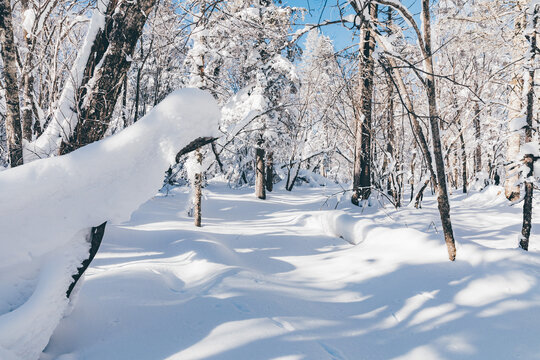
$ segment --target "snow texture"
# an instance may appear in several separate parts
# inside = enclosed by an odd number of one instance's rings
[[[3,359],[36,359],[44,347],[62,315],[67,304],[65,292],[81,260],[86,257],[88,246],[86,238],[87,229],[107,221],[117,222],[129,219],[131,213],[152,196],[161,187],[165,170],[174,160],[177,151],[198,137],[216,136],[220,112],[211,95],[196,89],[184,89],[172,93],[142,119],[132,126],[109,138],[89,145],[67,155],[39,160],[0,173],[0,227],[2,231],[0,259],[0,315],[0,353]]]
[[[339,211],[328,211],[336,206],[335,194],[340,187],[298,187],[292,193],[276,187],[265,202],[256,199],[252,189],[231,189],[225,182],[211,181],[206,189],[208,198],[203,207],[203,228],[196,228],[183,211],[184,201],[189,197],[189,188],[177,188],[168,196],[157,197],[143,205],[128,222],[111,227],[81,290],[79,302],[71,315],[61,321],[41,359],[189,360],[202,359],[375,359],[535,359],[540,351],[537,335],[540,331],[539,236],[534,229],[529,253],[517,249],[516,237],[521,225],[521,205],[508,206],[502,187],[489,186],[481,192],[451,196],[453,223],[458,244],[458,256],[456,262],[449,262],[440,226],[436,197],[426,194],[423,209],[405,208],[349,207],[348,200],[338,204]],[[354,247],[337,236],[356,238]],[[351,235],[353,229],[361,231],[363,236]],[[536,218],[532,227],[536,230],[540,224]]]

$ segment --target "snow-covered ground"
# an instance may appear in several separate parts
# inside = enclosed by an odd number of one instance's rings
[[[147,202],[125,223],[108,226],[103,244],[86,277],[73,312],[62,320],[40,360],[204,359],[540,359],[540,288],[538,281],[540,274],[540,205],[536,201],[530,253],[516,249],[521,220],[521,208],[508,206],[498,188],[492,187],[479,194],[452,196],[452,218],[458,245],[457,262],[448,261],[433,197],[426,198],[423,209],[406,208],[396,211],[389,207],[353,208],[345,201],[334,212],[335,198],[325,201],[337,188],[296,188],[292,193],[279,189],[271,193],[266,201],[257,200],[250,189],[235,190],[217,182],[209,185],[203,205],[203,228],[195,228],[185,212],[188,190],[180,187],[167,196],[160,195]]]

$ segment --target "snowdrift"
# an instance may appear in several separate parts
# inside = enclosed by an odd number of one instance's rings
[[[2,230],[0,260],[0,358],[5,360],[36,359],[45,346],[68,305],[65,292],[77,267],[87,254],[89,246],[85,238],[85,229],[107,221],[117,222],[128,219],[133,211],[155,194],[162,184],[164,172],[173,161],[177,151],[198,137],[216,136],[220,112],[212,96],[197,89],[185,89],[174,92],[137,123],[118,134],[85,147],[65,156],[40,160],[0,173],[0,226]]]
[[[429,240],[425,233],[414,229],[410,229],[399,226],[388,226],[377,222],[371,218],[367,217],[358,219],[340,210],[332,210],[330,211],[322,211],[309,217],[306,222],[306,226],[313,229],[318,229],[326,235],[340,238],[353,245],[357,245],[365,241],[369,238],[376,239],[391,239],[401,241],[405,240],[410,241],[417,239],[421,242]]]

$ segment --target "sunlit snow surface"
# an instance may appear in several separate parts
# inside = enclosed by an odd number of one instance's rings
[[[448,261],[434,200],[428,196],[421,211],[409,207],[396,212],[389,207],[351,208],[347,201],[337,206],[342,212],[334,213],[335,199],[324,202],[337,188],[296,188],[292,193],[279,189],[269,194],[266,201],[257,200],[250,189],[235,190],[216,182],[208,186],[203,204],[203,228],[195,228],[183,212],[189,191],[183,187],[166,196],[157,196],[141,207],[128,222],[109,228],[100,251],[81,290],[79,301],[71,315],[63,318],[41,360],[110,359],[515,359],[536,359],[540,353],[540,289],[538,282],[540,271],[540,223],[536,215],[529,254],[516,248],[521,219],[520,206],[509,207],[500,193],[501,188],[490,187],[482,193],[452,196],[452,218],[458,244],[457,262]],[[351,233],[362,233],[356,239],[342,240]],[[340,226],[331,225],[332,218],[338,219]],[[353,232],[347,226],[362,230]]]

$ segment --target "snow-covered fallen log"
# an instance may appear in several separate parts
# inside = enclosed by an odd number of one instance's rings
[[[82,230],[107,221],[117,222],[128,219],[133,211],[155,194],[162,184],[164,172],[174,160],[177,152],[197,138],[216,136],[220,112],[211,95],[195,89],[184,89],[172,93],[140,121],[116,135],[84,147],[67,155],[40,160],[0,173],[0,228],[2,232],[0,258],[0,358],[30,360],[38,357],[65,311],[68,302],[65,292],[82,259],[86,258],[89,246]]]

